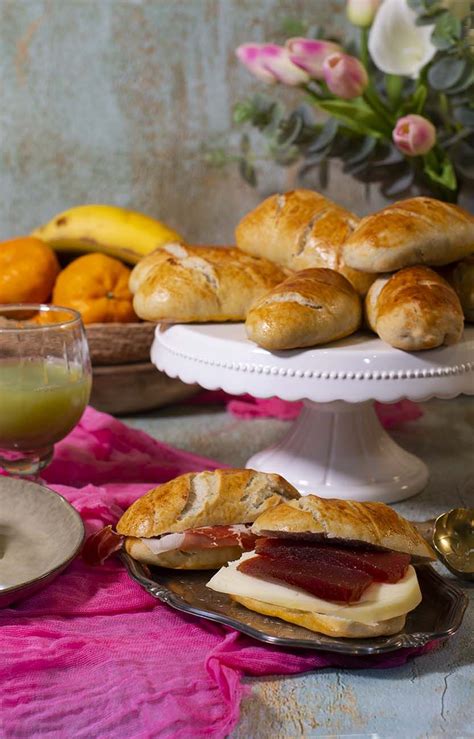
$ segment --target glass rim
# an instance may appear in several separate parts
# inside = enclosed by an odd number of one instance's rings
[[[82,318],[80,313],[74,309],[54,304],[36,303],[26,303],[4,304],[0,304],[0,318],[5,317],[5,314],[10,312],[33,311],[47,313],[63,312],[69,314],[70,318],[49,324],[34,324],[22,326],[9,327],[0,325],[0,333],[7,332],[29,331],[48,330],[61,328],[72,325],[78,324],[82,325]],[[16,319],[20,321],[27,319]]]

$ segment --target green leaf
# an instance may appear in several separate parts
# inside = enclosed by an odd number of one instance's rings
[[[298,18],[288,16],[283,18],[280,27],[280,31],[283,36],[288,38],[293,37],[297,37],[306,36],[308,29],[308,25],[305,21]]]
[[[353,101],[335,100],[317,100],[317,106],[345,123],[343,124],[352,130],[365,135],[371,135],[378,138],[391,135],[391,131],[388,131],[385,123],[379,117],[364,101],[358,99]]]
[[[431,38],[432,43],[439,49],[449,49],[455,42],[461,38],[462,29],[462,25],[460,20],[447,11],[437,17],[434,29]]]
[[[398,105],[401,97],[404,79],[401,76],[392,74],[385,74],[385,87],[388,97],[390,103],[392,108],[396,108]]]
[[[472,87],[474,84],[474,69],[467,67],[465,72],[459,82],[448,91],[448,95],[453,95],[470,90],[472,94]]]
[[[457,188],[457,181],[454,168],[450,160],[446,158],[439,164],[436,160],[433,161],[434,157],[430,157],[431,152],[423,157],[424,165],[423,170],[426,176],[433,182],[449,190],[455,191]]]
[[[276,138],[276,143],[280,148],[285,148],[293,144],[298,137],[303,127],[303,120],[298,114],[292,113],[288,119],[280,127],[279,133]]]
[[[350,170],[354,166],[358,165],[368,158],[375,148],[377,143],[376,139],[370,136],[366,136],[362,141],[358,148],[357,146],[351,155],[345,159],[344,170]]]
[[[251,120],[253,116],[254,112],[254,106],[252,100],[247,100],[240,102],[236,103],[233,110],[233,122],[237,124],[241,124]]]
[[[419,83],[414,93],[406,99],[399,112],[405,114],[410,113],[415,113],[420,114],[424,107],[428,93],[427,87],[423,84]]]
[[[465,60],[452,57],[442,57],[431,66],[428,71],[428,80],[430,84],[435,90],[442,91],[448,90],[459,82],[465,71],[468,63]]]

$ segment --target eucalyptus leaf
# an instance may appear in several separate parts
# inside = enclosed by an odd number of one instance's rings
[[[257,186],[257,177],[255,168],[249,161],[242,157],[239,161],[239,171],[241,176],[243,180],[253,187]]]
[[[463,142],[457,146],[453,152],[453,159],[457,170],[467,179],[474,180],[474,150]]]
[[[285,148],[293,144],[298,137],[303,127],[303,120],[297,113],[293,113],[281,127],[277,137],[276,142],[279,147]]]
[[[241,153],[244,157],[248,155],[250,151],[251,146],[250,143],[250,139],[249,135],[245,133],[245,134],[242,135],[240,142],[240,151]]]
[[[465,106],[454,109],[454,116],[457,121],[463,125],[469,128],[474,128],[474,109]]]
[[[290,146],[289,148],[277,150],[273,154],[275,162],[281,166],[288,166],[296,162],[300,157],[300,153],[299,149],[295,146]]]
[[[435,90],[444,91],[456,85],[460,80],[466,70],[467,66],[466,60],[453,57],[442,57],[431,66],[428,71],[428,81]]]
[[[408,171],[402,174],[397,178],[382,187],[382,192],[387,198],[391,198],[400,195],[409,189],[413,185],[415,174],[413,170],[409,169]]]
[[[374,150],[376,146],[377,142],[375,138],[368,136],[363,139],[361,143],[356,149],[350,157],[345,159],[345,169],[357,165],[366,159]]]
[[[461,21],[449,12],[447,10],[436,18],[435,27],[431,36],[432,43],[438,48],[444,50],[450,48],[455,42],[461,38],[462,28]]]
[[[309,154],[319,151],[327,147],[327,146],[334,138],[337,132],[339,124],[335,118],[329,118],[322,127],[319,136],[315,140],[308,148],[307,150]]]
[[[462,77],[458,83],[452,87],[448,92],[449,95],[456,95],[460,93],[468,91],[474,84],[474,69],[468,65]]]

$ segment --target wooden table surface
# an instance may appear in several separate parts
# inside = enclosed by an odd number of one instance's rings
[[[355,670],[327,669],[297,676],[280,678],[248,679],[253,691],[242,703],[240,722],[233,735],[233,739],[315,736],[400,737],[406,739],[437,736],[458,737],[474,736],[474,644],[473,639],[474,613],[474,585],[463,584],[471,602],[460,630],[443,648],[398,668],[387,670]],[[419,495],[395,506],[400,513],[414,520],[425,520],[455,506],[474,507],[474,398],[463,397],[449,401],[433,400],[422,405],[425,414],[418,421],[407,423],[393,432],[394,438],[405,448],[421,457],[430,467],[430,480],[426,489]],[[240,420],[225,412],[222,407],[182,406],[124,419],[129,424],[173,445],[237,466],[242,466],[252,454],[279,439],[289,429],[289,423],[272,419]],[[439,571],[451,577],[440,564]]]

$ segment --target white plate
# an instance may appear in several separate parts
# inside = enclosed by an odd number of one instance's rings
[[[45,586],[69,564],[81,548],[85,533],[82,519],[74,508],[61,496],[48,488],[32,482],[0,476],[0,606],[4,606],[22,598]]]

